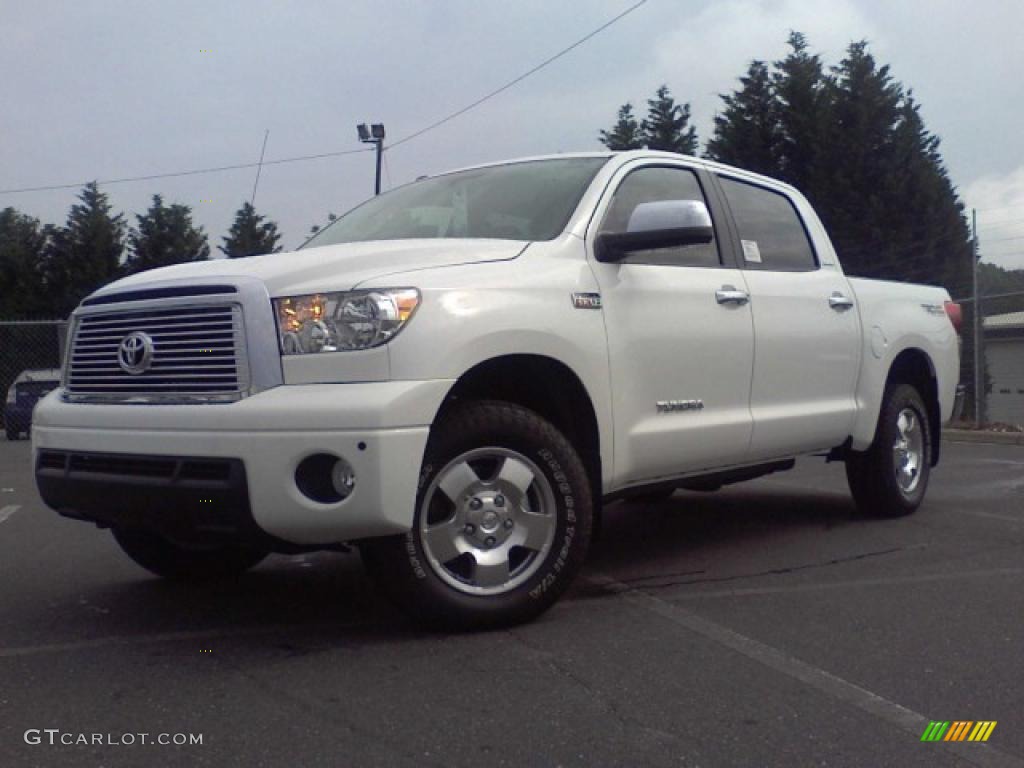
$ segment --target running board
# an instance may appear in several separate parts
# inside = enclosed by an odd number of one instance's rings
[[[754,479],[776,472],[791,470],[795,465],[795,458],[692,476],[669,481],[662,481],[626,488],[605,496],[606,501],[629,497],[674,488],[696,491],[715,491],[723,486]]]

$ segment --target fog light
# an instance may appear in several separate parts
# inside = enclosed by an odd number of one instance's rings
[[[352,494],[356,482],[354,470],[346,460],[335,455],[326,453],[318,453],[307,457],[296,467],[295,478],[296,486],[303,495],[319,503],[332,504],[342,501]]]
[[[354,471],[350,464],[344,458],[339,458],[334,464],[331,473],[331,479],[333,487],[341,499],[345,499],[351,494],[355,487],[356,479]]]

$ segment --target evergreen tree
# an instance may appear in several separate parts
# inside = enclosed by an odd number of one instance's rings
[[[689,125],[691,113],[689,104],[677,105],[671,95],[667,85],[662,85],[657,91],[654,99],[648,100],[648,114],[641,125],[645,146],[650,149],[692,155],[697,152],[698,144],[695,127]]]
[[[264,216],[257,214],[253,206],[249,202],[245,202],[236,214],[235,220],[227,236],[223,238],[224,244],[218,247],[229,259],[278,252],[282,249],[277,244],[280,239],[276,223],[265,220]]]
[[[644,136],[639,122],[634,115],[632,104],[626,103],[619,108],[617,123],[609,130],[601,130],[599,140],[607,148],[614,151],[639,149],[644,147]]]
[[[741,88],[730,95],[721,95],[726,109],[714,118],[715,128],[714,136],[708,141],[706,155],[711,159],[767,175],[779,174],[780,130],[776,96],[768,64],[756,60],[751,63],[746,75],[740,78]]]
[[[206,236],[201,227],[193,226],[190,207],[180,204],[164,205],[161,195],[154,195],[149,209],[143,214],[136,215],[137,225],[129,234],[130,253],[124,264],[124,271],[129,274],[176,263],[208,260],[210,251]]]
[[[79,202],[71,207],[65,226],[53,230],[46,252],[44,271],[48,294],[58,315],[64,316],[70,313],[84,297],[118,276],[125,243],[125,222],[122,214],[113,215],[107,195],[100,191],[96,182],[89,182],[78,196]]]
[[[42,227],[38,220],[9,207],[0,211],[0,319],[13,319],[37,316],[51,316],[52,311],[44,293],[43,259],[48,237],[48,230]]]
[[[775,61],[772,82],[775,95],[778,124],[778,176],[797,187],[816,203],[825,199],[829,184],[826,150],[830,142],[830,120],[827,85],[828,81],[819,56],[810,54],[805,36],[793,31],[787,41],[792,51],[781,61]]]
[[[1024,269],[1005,269],[994,264],[982,262],[978,266],[978,273],[979,293],[984,296],[1016,293],[1021,295],[1009,296],[985,300],[984,312],[989,315],[1021,311],[1022,301],[1024,297]]]
[[[862,41],[849,45],[845,58],[834,68],[825,88],[830,104],[831,120],[827,130],[831,151],[823,160],[822,175],[828,178],[826,204],[830,213],[827,224],[836,247],[853,274],[876,275],[880,265],[891,261],[893,253],[906,244],[907,210],[902,204],[899,211],[893,209],[895,187],[900,172],[895,167],[894,141],[903,95],[901,87],[893,82],[887,66],[879,67],[866,49],[866,43]]]

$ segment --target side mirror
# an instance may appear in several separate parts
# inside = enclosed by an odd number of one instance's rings
[[[599,235],[596,242],[595,257],[602,262],[618,262],[632,252],[659,248],[710,243],[713,238],[712,222],[706,206],[703,202],[690,200],[664,200],[637,204],[631,215],[625,232],[606,232]]]

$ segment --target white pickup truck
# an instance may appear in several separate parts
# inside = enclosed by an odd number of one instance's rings
[[[604,503],[619,497],[667,495],[677,488],[707,490],[792,467],[795,457],[811,454],[845,461],[854,501],[862,512],[883,517],[911,513],[921,503],[957,393],[959,309],[942,288],[846,278],[819,218],[797,190],[774,180],[691,157],[644,151],[565,155],[486,165],[419,180],[362,204],[320,232],[296,252],[173,266],[122,279],[90,295],[74,313],[61,387],[38,405],[32,431],[36,479],[43,500],[59,513],[108,527],[128,555],[151,572],[176,579],[239,574],[271,552],[294,552],[358,544],[368,568],[389,595],[421,619],[451,626],[496,626],[530,619],[555,602],[581,567]]]

